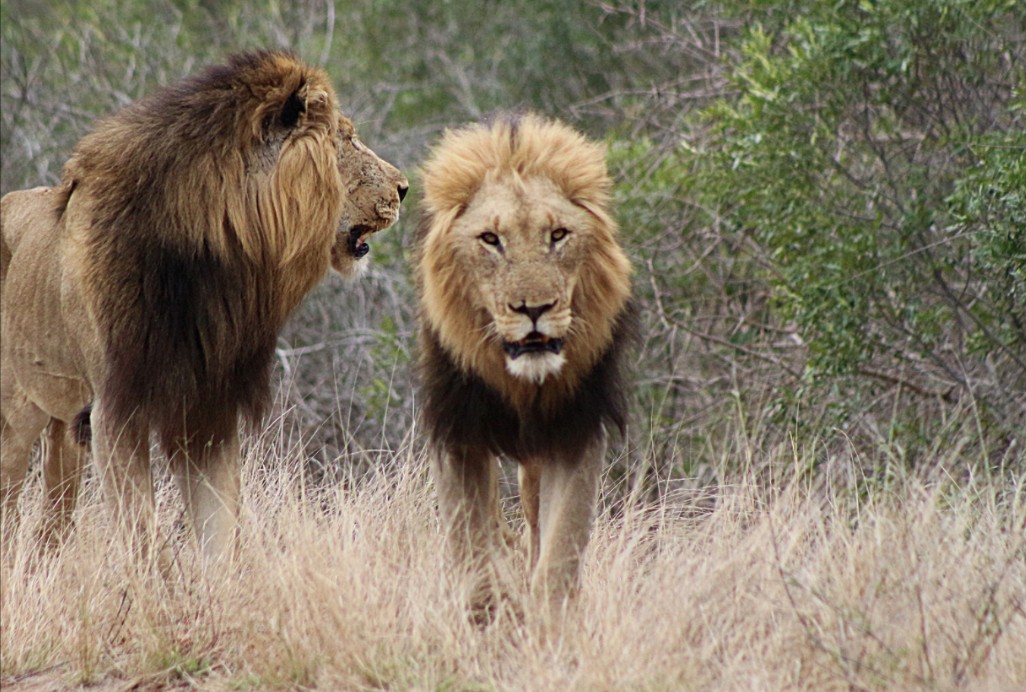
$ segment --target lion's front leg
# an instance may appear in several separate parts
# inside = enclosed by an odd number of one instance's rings
[[[540,549],[531,580],[531,596],[536,605],[541,608],[543,617],[556,618],[578,587],[581,559],[590,537],[598,498],[600,480],[606,448],[605,433],[586,447],[578,456],[570,458],[553,458],[547,461],[541,471],[538,510],[538,531],[540,535]]]
[[[169,566],[167,557],[152,550],[157,540],[156,514],[149,448],[149,431],[145,421],[136,418],[126,421],[120,420],[110,414],[101,397],[94,406],[92,413],[93,452],[94,462],[99,474],[106,499],[113,512],[113,518],[120,534],[132,552],[141,556],[144,563],[157,557],[159,567],[165,572]]]
[[[461,569],[469,570],[472,575],[470,602],[476,619],[486,621],[491,617],[496,602],[502,592],[496,559],[502,543],[502,531],[495,514],[498,501],[498,462],[487,450],[472,448],[453,449],[432,449],[431,454],[431,470],[438,497],[439,514],[451,559]]]
[[[237,430],[231,430],[224,440],[197,446],[189,452],[176,455],[171,461],[175,476],[204,558],[208,565],[219,561],[236,557],[241,496],[241,458]]]

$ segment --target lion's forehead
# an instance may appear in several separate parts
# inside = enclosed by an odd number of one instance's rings
[[[515,246],[546,248],[548,233],[557,228],[572,227],[583,234],[588,230],[590,220],[586,212],[563,195],[551,181],[543,177],[534,177],[529,179],[507,178],[485,182],[474,196],[458,223],[464,234],[475,237],[485,230],[499,233],[512,250]]]
[[[340,130],[338,151],[340,166],[344,173],[354,176],[359,176],[368,181],[384,180],[400,176],[398,169],[382,159],[366,144],[360,140],[355,129],[351,125],[348,130]]]

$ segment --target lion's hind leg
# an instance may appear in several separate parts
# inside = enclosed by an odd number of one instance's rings
[[[518,481],[521,504],[525,522],[525,537],[528,569],[532,571],[537,563],[540,550],[540,534],[539,517],[540,487],[542,468],[541,464],[524,462],[518,466]]]
[[[74,440],[66,424],[56,419],[52,419],[47,429],[43,453],[43,479],[45,503],[44,512],[44,522],[40,534],[42,545],[49,547],[59,544],[66,536],[71,525],[71,518],[77,500],[86,452],[85,448]]]
[[[10,372],[4,372],[3,383],[0,405],[0,538],[6,547],[17,528],[18,520],[18,502],[30,463],[33,444],[42,432],[50,418],[48,414],[30,401],[9,377]]]

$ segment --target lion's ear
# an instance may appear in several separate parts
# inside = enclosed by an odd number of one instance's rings
[[[265,113],[261,124],[262,140],[266,142],[281,141],[282,137],[288,133],[296,127],[307,110],[307,95],[308,89],[305,82],[292,92],[279,104],[270,104],[271,108]]]
[[[305,84],[288,96],[280,111],[278,120],[281,126],[285,129],[293,129],[298,123],[300,118],[306,111],[306,86]]]

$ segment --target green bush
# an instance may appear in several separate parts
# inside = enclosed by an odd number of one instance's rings
[[[1025,10],[1016,2],[917,1],[839,2],[790,2],[786,10],[767,3],[729,3],[751,22],[727,71],[734,94],[702,112],[711,137],[703,152],[697,194],[731,232],[751,239],[763,254],[773,313],[780,324],[794,323],[808,350],[804,380],[814,383],[858,376],[857,386],[894,385],[928,403],[978,404],[985,421],[1009,432],[1023,424],[1026,338],[1023,326],[1026,120],[1015,105],[1014,86],[1023,84]]]

